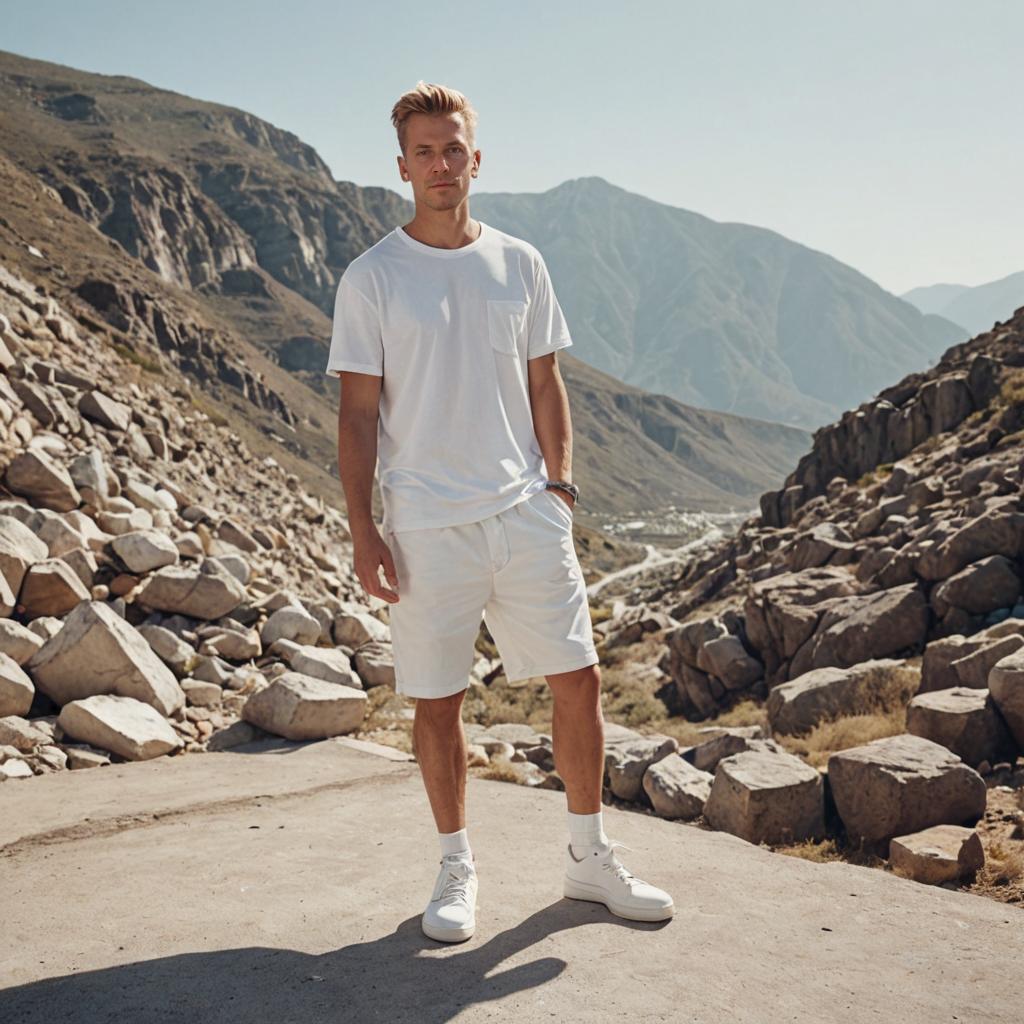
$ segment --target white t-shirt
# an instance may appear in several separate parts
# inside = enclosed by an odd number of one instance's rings
[[[399,531],[474,522],[504,510],[543,488],[548,474],[533,426],[526,360],[573,344],[541,253],[529,243],[482,223],[478,238],[456,250],[433,247],[415,240],[399,226],[347,265],[337,287],[327,374],[337,376],[342,369],[382,376],[377,451],[385,530]]]

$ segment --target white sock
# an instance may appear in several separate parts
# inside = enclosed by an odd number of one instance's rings
[[[468,840],[467,831],[465,827],[453,833],[438,833],[440,841],[442,856],[457,854],[462,854],[471,858],[471,849]]]
[[[603,812],[600,810],[590,814],[579,814],[567,811],[571,845],[576,853],[590,846],[607,844],[608,840],[603,828]]]

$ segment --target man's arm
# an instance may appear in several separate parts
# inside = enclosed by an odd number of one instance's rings
[[[568,397],[557,362],[557,354],[555,351],[527,360],[528,379],[534,429],[550,479],[558,479],[572,482],[571,470],[572,458],[572,432]],[[554,492],[572,507],[574,503],[573,498],[563,490],[557,488]]]
[[[356,574],[367,593],[393,603],[399,600],[398,593],[383,586],[379,579],[379,567],[383,565],[387,582],[397,589],[398,581],[391,553],[376,527],[372,515],[372,494],[377,457],[377,437],[380,393],[383,377],[350,371],[340,371],[341,388],[338,424],[338,466],[347,506],[349,527],[354,547],[354,567]]]

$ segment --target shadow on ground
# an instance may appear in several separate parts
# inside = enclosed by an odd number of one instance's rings
[[[419,914],[404,921],[392,934],[319,955],[257,947],[190,953],[48,979],[0,992],[0,1018],[7,1024],[72,1022],[84,1024],[155,1024],[170,1021],[207,1021],[225,1024],[348,1022],[378,1021],[441,1024],[476,1006],[498,1001],[557,979],[568,966],[563,959],[547,956],[501,971],[501,963],[565,930],[614,920],[627,930],[652,931],[671,926],[673,922],[645,923],[615,919],[601,906],[562,899],[481,944],[476,937],[459,944],[440,943],[421,932]]]

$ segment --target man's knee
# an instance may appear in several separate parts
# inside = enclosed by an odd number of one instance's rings
[[[466,688],[453,694],[435,698],[419,697],[415,698],[415,716],[417,720],[426,720],[434,722],[445,722],[459,717],[461,713],[461,708],[466,692]]]

